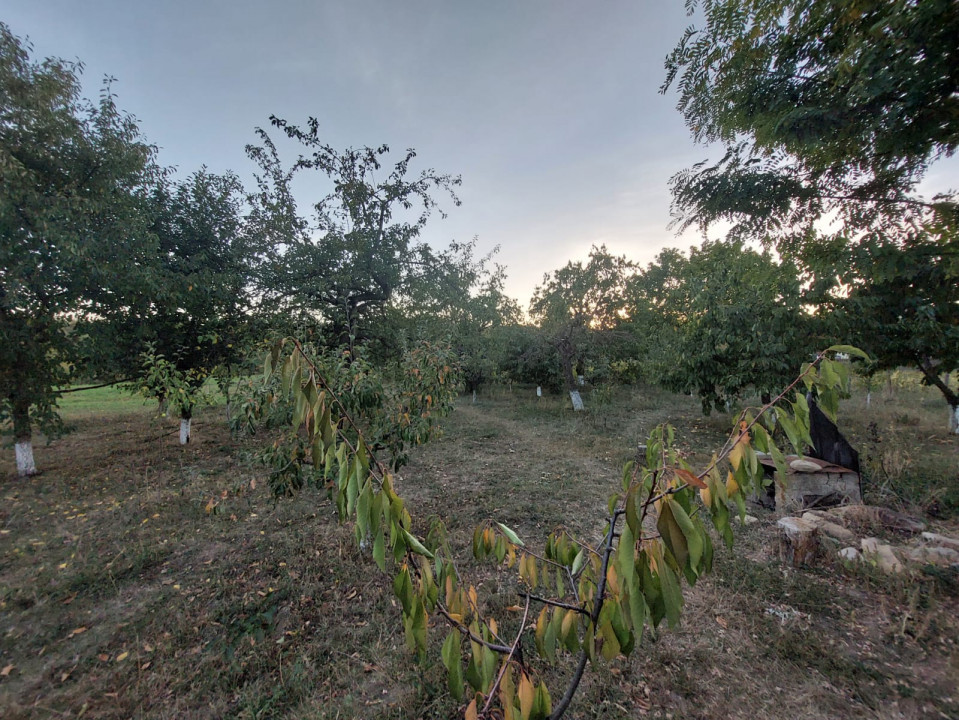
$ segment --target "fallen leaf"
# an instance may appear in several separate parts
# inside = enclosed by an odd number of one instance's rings
[[[70,676],[70,672],[65,672],[61,674],[60,679],[61,682],[65,682]]]
[[[141,671],[145,670],[149,668],[151,664],[149,661],[140,666]]]
[[[108,662],[110,658],[109,654],[102,653],[97,656],[97,657],[99,661],[104,662]]]
[[[125,660],[129,655],[129,652],[125,651],[117,656],[116,658],[116,662],[121,662]]]
[[[352,589],[347,595],[345,599],[348,600],[352,599],[352,598],[356,597],[357,593],[357,589]]]
[[[724,629],[728,628],[727,627],[727,622],[724,618],[720,616],[716,616],[716,621],[718,625]]]
[[[64,605],[68,605],[72,603],[75,599],[76,599],[77,595],[76,593],[62,601],[63,606]]]
[[[76,628],[69,634],[68,639],[75,636],[81,634],[87,630],[86,626],[81,626]]]
[[[0,676],[6,677],[10,675],[10,674],[14,668],[14,664],[9,664],[3,668],[0,672]]]
[[[150,653],[154,651],[154,646],[153,646],[148,643],[144,643],[144,651]]]

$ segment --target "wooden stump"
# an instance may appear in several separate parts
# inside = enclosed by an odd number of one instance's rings
[[[793,566],[808,565],[813,565],[820,549],[818,528],[812,522],[796,517],[786,517],[778,520],[780,558],[785,562]]]

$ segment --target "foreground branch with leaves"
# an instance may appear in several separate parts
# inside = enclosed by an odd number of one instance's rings
[[[673,428],[660,425],[650,435],[643,463],[624,466],[620,490],[610,497],[603,539],[595,546],[560,528],[548,536],[542,554],[533,550],[509,527],[491,520],[473,531],[472,551],[477,559],[489,558],[503,571],[517,572],[516,601],[506,609],[520,620],[490,615],[475,586],[460,575],[444,529],[436,524],[425,537],[416,534],[410,512],[396,490],[395,463],[378,460],[367,434],[388,415],[408,440],[424,443],[435,431],[434,419],[451,411],[456,378],[442,351],[422,347],[405,361],[392,400],[359,404],[346,397],[360,388],[347,372],[335,383],[322,373],[322,362],[293,340],[277,344],[267,356],[264,381],[271,403],[291,407],[289,430],[273,447],[289,444],[296,450],[272,454],[273,461],[310,465],[310,477],[328,489],[343,520],[354,522],[357,542],[370,548],[379,570],[393,574],[393,590],[400,603],[407,645],[423,661],[428,657],[430,618],[441,619],[449,629],[441,649],[451,695],[465,704],[465,718],[559,719],[571,704],[587,666],[630,654],[640,643],[645,626],[657,627],[664,619],[671,628],[680,622],[683,604],[682,579],[691,585],[712,568],[713,544],[707,521],[730,548],[733,542],[731,504],[744,516],[746,497],[774,481],[764,476],[759,454],[770,454],[778,469],[776,483],[786,477],[786,458],[779,445],[785,442],[800,453],[810,443],[807,392],[814,394],[825,413],[834,417],[840,395],[849,387],[849,364],[828,358],[836,352],[865,356],[855,348],[835,345],[817,356],[788,388],[762,407],[742,410],[726,443],[703,470],[696,472],[675,448]],[[545,670],[570,653],[576,656],[575,668],[554,706]]]

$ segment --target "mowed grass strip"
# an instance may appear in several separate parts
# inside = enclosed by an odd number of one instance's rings
[[[151,407],[132,414],[106,401],[103,409],[80,418],[77,432],[36,451],[44,475],[28,481],[14,479],[12,458],[3,455],[0,518],[0,671],[0,715],[14,719],[66,715],[100,718],[144,717],[367,718],[456,717],[461,710],[447,695],[441,663],[420,667],[405,649],[399,610],[391,595],[389,577],[355,546],[350,528],[339,525],[324,492],[311,491],[275,502],[266,489],[265,470],[249,459],[266,437],[231,439],[220,407],[200,410],[190,446],[177,445],[174,421],[154,419]],[[574,717],[874,717],[881,707],[930,718],[955,712],[956,600],[943,582],[891,580],[831,563],[804,573],[781,567],[774,553],[775,517],[759,513],[760,523],[739,531],[737,549],[717,552],[716,573],[689,591],[682,628],[649,633],[634,656],[591,671],[573,710]],[[655,423],[671,421],[687,456],[701,463],[722,441],[729,417],[702,417],[697,400],[637,387],[619,391],[597,410],[574,415],[560,396],[537,399],[531,389],[483,392],[475,404],[465,397],[445,424],[445,436],[417,450],[397,483],[424,535],[436,518],[446,523],[462,574],[478,586],[485,603],[509,623],[515,580],[467,557],[472,526],[492,516],[514,528],[533,546],[541,548],[547,532],[562,524],[593,541],[601,535],[606,499],[617,489],[622,466]],[[900,394],[888,428],[934,428],[941,417],[919,391]],[[942,432],[913,454],[912,468],[934,466],[956,448],[940,442]],[[868,418],[848,416],[852,434],[869,431]],[[919,425],[897,425],[896,412],[919,418]],[[558,669],[558,693],[567,663]],[[536,671],[553,672],[534,661]]]

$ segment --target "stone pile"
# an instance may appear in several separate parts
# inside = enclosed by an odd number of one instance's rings
[[[785,517],[778,521],[780,532],[780,548],[782,559],[793,564],[810,564],[820,552],[836,552],[843,561],[851,563],[868,562],[888,573],[903,573],[911,566],[930,565],[959,568],[959,539],[927,531],[925,524],[915,518],[880,507],[861,505],[849,505],[826,510],[809,510],[800,517]],[[863,530],[875,532],[876,528],[904,537],[905,543],[893,544],[865,534]]]

